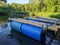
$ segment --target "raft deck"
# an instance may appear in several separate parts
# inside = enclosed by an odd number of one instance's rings
[[[46,23],[36,22],[35,22],[28,20],[18,18],[14,19],[15,18],[9,18],[9,20],[11,20],[23,23],[28,24],[35,26],[42,28],[46,30],[46,28],[50,30],[55,31],[55,32],[58,31],[59,27],[60,29],[60,26],[55,26],[57,25],[53,26],[54,25],[50,26],[50,24],[48,27]]]

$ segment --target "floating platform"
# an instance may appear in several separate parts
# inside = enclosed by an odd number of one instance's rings
[[[9,20],[10,20],[23,23],[23,24],[27,24],[39,27],[45,29],[47,25],[46,23],[38,22],[36,22],[28,20],[17,18],[18,19],[9,18]],[[60,26],[52,25],[50,27],[50,24],[47,28],[47,29],[57,31],[59,27]]]
[[[36,22],[29,20],[22,19],[18,18],[14,19],[15,18],[9,18],[11,26],[12,29],[23,33],[24,34],[36,40],[41,41],[42,35],[41,35],[43,31],[48,30],[55,31],[56,32],[60,29],[56,26],[51,26],[50,24],[48,27],[46,23]]]

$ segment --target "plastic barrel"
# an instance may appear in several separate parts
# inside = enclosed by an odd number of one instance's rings
[[[38,17],[37,19],[48,20],[54,21],[57,22],[57,20],[45,18]],[[48,23],[55,24],[53,22],[45,22]]]
[[[34,26],[26,24],[23,24],[22,26],[22,30],[21,28],[23,34],[24,34],[32,38],[40,41],[41,39],[41,33],[43,29],[39,27]]]
[[[30,20],[36,22],[41,22],[46,23],[52,25],[50,24],[55,24],[52,22],[45,22],[37,19],[27,18],[27,20]],[[47,20],[45,18],[41,18],[43,20]]]
[[[35,19],[29,18],[26,19],[29,20],[30,20],[34,22],[40,22],[40,21]]]
[[[14,21],[12,21],[10,22],[12,30],[15,30],[21,32],[20,28],[22,24],[22,23]]]
[[[37,19],[40,19],[49,20],[53,21],[51,20],[56,21],[58,21],[53,19],[54,18],[47,18],[37,17]]]
[[[20,32],[21,32],[27,36],[31,38],[36,40],[41,41],[42,35],[41,34],[43,30],[44,29],[36,26],[35,26],[27,24],[23,24],[19,22],[13,21],[10,22],[11,26],[12,29],[17,31]]]

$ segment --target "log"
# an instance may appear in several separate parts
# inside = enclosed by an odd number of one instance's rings
[[[36,22],[35,22],[28,20],[18,18],[14,19],[13,18],[9,18],[9,20],[11,20],[23,23],[28,24],[35,26],[40,27],[44,29],[46,28],[47,24],[46,23]],[[54,26],[48,26],[47,29],[54,31],[58,31],[58,27]],[[43,26],[44,26],[44,27],[43,28]]]

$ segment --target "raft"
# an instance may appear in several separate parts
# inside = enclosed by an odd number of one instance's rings
[[[49,26],[47,27],[45,23],[36,22],[28,20],[22,19],[9,19],[10,21],[10,23],[12,30],[15,30],[22,33],[27,36],[38,41],[42,41],[44,38],[43,34],[42,34],[47,28],[47,30],[58,31],[58,28],[53,26]]]
[[[17,31],[20,32],[21,32],[26,35],[36,40],[41,41],[41,37],[42,39],[41,34],[43,30],[44,29],[36,26],[35,26],[27,24],[21,23],[22,22],[17,22],[12,20],[11,23],[10,21],[11,27],[12,29]]]

